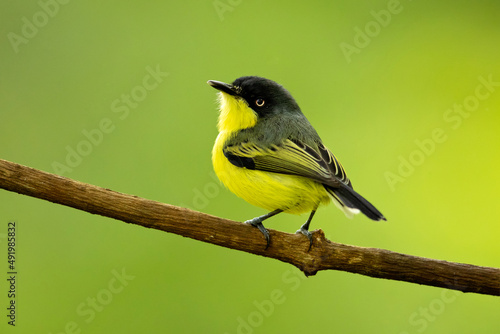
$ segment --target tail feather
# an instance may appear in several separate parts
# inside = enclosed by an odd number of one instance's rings
[[[377,210],[374,206],[350,187],[344,184],[341,184],[340,187],[336,188],[326,186],[325,187],[332,197],[339,202],[341,208],[348,216],[352,216],[352,214],[359,210],[369,218],[376,221],[385,220],[386,219],[381,212]]]

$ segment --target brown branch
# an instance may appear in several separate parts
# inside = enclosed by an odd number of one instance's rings
[[[309,241],[302,236],[271,230],[271,245],[266,251],[265,241],[260,231],[252,226],[194,211],[105,189],[27,167],[0,159],[0,188],[64,205],[88,212],[120,220],[126,222],[177,234],[205,242],[225,247],[280,260],[296,266],[307,275],[314,275],[317,271],[330,269],[339,270],[380,278],[396,280],[481,294],[500,295],[500,269],[437,260],[402,254],[386,250],[353,246],[330,242],[325,237],[322,230],[313,231],[313,248],[308,252]]]

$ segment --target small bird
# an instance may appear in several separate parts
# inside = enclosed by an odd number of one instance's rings
[[[318,207],[332,201],[349,217],[361,212],[374,221],[387,220],[375,207],[355,191],[342,166],[338,160],[323,143],[316,131],[305,117],[295,100],[285,88],[272,80],[255,76],[245,76],[237,79],[231,84],[213,80],[206,82],[219,91],[220,112],[218,122],[218,134],[212,153],[212,161],[215,172],[220,180],[229,190],[253,205],[263,208],[271,212],[244,222],[258,228],[265,237],[268,248],[270,243],[269,233],[262,224],[263,221],[281,212],[296,214],[310,212],[309,217],[297,232],[307,236],[312,247],[312,236],[308,228]]]

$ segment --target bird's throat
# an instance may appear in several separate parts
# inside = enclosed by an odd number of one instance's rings
[[[228,132],[230,133],[255,126],[257,122],[257,114],[250,108],[245,100],[222,92],[219,93],[220,113],[218,123],[218,128],[219,132]]]

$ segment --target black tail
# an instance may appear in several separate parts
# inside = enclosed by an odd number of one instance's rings
[[[342,202],[342,204],[350,208],[358,209],[369,218],[376,221],[385,220],[387,219],[370,203],[364,198],[356,192],[350,187],[342,183],[339,188],[326,187],[328,188],[326,189]]]

